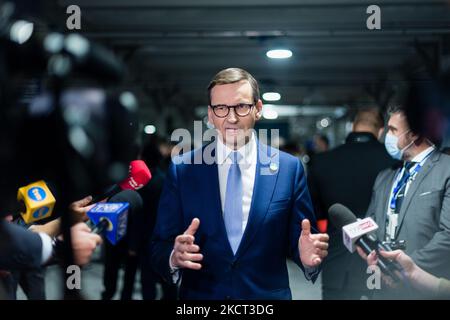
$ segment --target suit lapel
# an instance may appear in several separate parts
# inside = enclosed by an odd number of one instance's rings
[[[379,226],[385,226],[386,222],[386,216],[389,209],[389,199],[391,192],[391,191],[398,169],[392,171],[388,177],[388,179],[389,183],[385,184],[381,194],[382,194],[382,202],[384,205],[382,208],[382,213],[378,215],[375,215],[380,218],[378,219],[380,220],[376,221]],[[381,241],[381,239],[385,239],[386,234],[386,227],[381,227],[383,228],[379,228],[378,237]]]
[[[434,153],[417,174],[413,182],[412,182],[406,195],[399,214],[399,218],[398,227],[396,233],[398,234],[409,207],[414,196],[422,182],[429,173],[437,160],[439,159],[439,152],[434,151]]]
[[[247,225],[242,239],[235,257],[237,258],[242,255],[248,247],[256,234],[268,211],[278,176],[278,169],[270,175],[269,167],[272,162],[279,168],[279,166],[277,154],[270,155],[270,150],[275,150],[257,141],[258,148],[257,157],[257,162],[255,176],[255,180],[253,189],[251,205]]]

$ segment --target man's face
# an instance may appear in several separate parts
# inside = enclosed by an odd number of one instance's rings
[[[315,151],[319,153],[320,153],[324,152],[328,150],[328,146],[326,142],[320,137],[319,136],[315,136],[314,139],[314,143]]]
[[[225,117],[221,118],[215,115],[210,105],[208,108],[208,116],[209,122],[213,124],[218,131],[220,137],[224,143],[231,148],[236,149],[247,143],[253,129],[256,121],[261,118],[262,103],[259,99],[255,106],[251,109],[249,114],[245,116],[238,116],[233,108],[229,110],[229,114]],[[248,81],[242,79],[242,81],[230,84],[217,85],[211,89],[211,106],[220,105],[234,106],[238,104],[253,104],[252,88]]]
[[[388,122],[388,132],[398,137],[398,149],[402,149],[409,145],[414,138],[414,136],[411,132],[408,125],[406,117],[402,112],[398,112],[393,114],[390,118]]]

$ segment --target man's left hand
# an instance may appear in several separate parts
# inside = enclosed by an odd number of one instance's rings
[[[304,219],[302,222],[302,231],[298,243],[300,258],[303,266],[312,268],[318,266],[328,254],[328,244],[329,238],[328,234],[324,233],[315,234],[311,234],[311,227],[310,223],[308,219]]]
[[[92,204],[89,203],[92,201],[92,196],[88,196],[80,200],[74,202],[70,204],[69,209],[73,214],[73,215],[77,222],[85,222],[89,220],[89,218],[86,213],[96,205],[96,203]]]

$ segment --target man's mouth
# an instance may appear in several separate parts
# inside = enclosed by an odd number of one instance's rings
[[[236,135],[240,133],[241,131],[242,133],[242,129],[236,128],[225,128],[225,131],[227,135]]]

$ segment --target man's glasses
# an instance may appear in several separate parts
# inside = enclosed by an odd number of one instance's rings
[[[239,117],[243,117],[247,116],[250,112],[254,105],[255,104],[248,104],[243,103],[231,106],[219,104],[220,105],[212,105],[211,107],[215,115],[220,118],[224,118],[228,116],[231,108],[233,108],[235,112],[235,114],[239,116]]]

